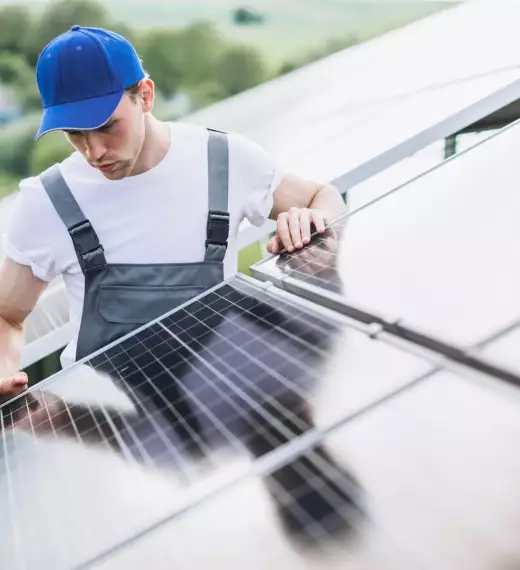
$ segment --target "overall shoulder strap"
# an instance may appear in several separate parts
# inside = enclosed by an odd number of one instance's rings
[[[84,274],[102,269],[106,266],[104,251],[90,222],[85,217],[62,175],[58,165],[54,165],[40,175],[40,179],[46,192],[59,216],[65,225],[73,242],[80,266]]]
[[[218,261],[223,261],[227,248],[227,242],[229,234],[228,192],[229,182],[229,151],[227,135],[222,132],[209,129],[208,146],[208,199],[209,209],[207,223],[207,236],[205,244],[206,248],[205,260]]]

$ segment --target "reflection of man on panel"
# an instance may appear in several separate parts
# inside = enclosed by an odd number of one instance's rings
[[[185,346],[176,335],[160,340],[152,336],[150,362],[143,370],[135,365],[146,350],[145,338],[121,352],[122,361],[118,368],[125,371],[122,382],[113,368],[116,362],[94,358],[92,364],[109,375],[133,403],[133,410],[69,403],[49,392],[29,392],[2,408],[2,424],[10,422],[34,435],[71,439],[81,445],[109,444],[115,451],[157,468],[170,469],[181,478],[186,462],[211,460],[211,455],[216,448],[236,443],[254,458],[259,458],[314,428],[311,400],[318,374],[329,354],[331,341],[337,330],[322,331],[299,319],[291,319],[287,313],[233,290],[237,297],[221,314],[212,313],[210,325],[201,315],[201,337]],[[322,443],[294,459],[288,458],[264,480],[277,508],[284,526],[293,535],[315,540],[316,523],[320,525],[326,537],[353,526],[352,513],[358,514],[359,489],[351,476],[330,457]],[[283,354],[270,350],[272,346],[281,347],[291,356],[286,362],[285,382],[269,360]],[[233,339],[242,330],[259,342],[249,346],[249,358],[245,362],[241,348],[233,344]],[[155,350],[168,356],[168,367],[160,366]],[[176,327],[176,319],[173,315],[168,329],[182,336]],[[254,314],[236,308],[248,303],[254,308]],[[307,344],[321,349],[309,350]],[[263,357],[266,366],[258,365]]]

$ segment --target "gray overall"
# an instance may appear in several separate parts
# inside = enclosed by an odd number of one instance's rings
[[[205,258],[202,262],[153,264],[108,264],[105,258],[104,250],[90,221],[86,219],[61,174],[57,164],[40,175],[43,185],[58,214],[66,226],[73,243],[85,280],[84,303],[77,343],[76,360],[87,356],[140,326],[160,316],[224,280],[223,264],[229,232],[228,193],[229,155],[227,136],[223,133],[208,129],[208,211]]]

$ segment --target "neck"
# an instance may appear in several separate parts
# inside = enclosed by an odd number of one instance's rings
[[[150,170],[160,163],[167,153],[170,145],[170,130],[167,124],[150,115],[145,116],[145,133],[144,142],[137,160],[129,176],[141,174]]]

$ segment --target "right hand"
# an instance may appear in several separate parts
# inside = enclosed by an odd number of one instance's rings
[[[22,372],[19,372],[8,378],[0,378],[0,404],[1,404],[17,396],[27,390],[28,386],[28,378],[26,373]]]
[[[326,273],[331,273],[336,271],[337,254],[339,247],[339,235],[335,228],[327,228],[324,233],[314,238],[310,246],[296,251],[292,254],[288,253],[284,253],[277,261],[277,266],[283,271],[288,274],[292,271],[296,271],[313,275],[319,272],[322,278],[327,278]]]

